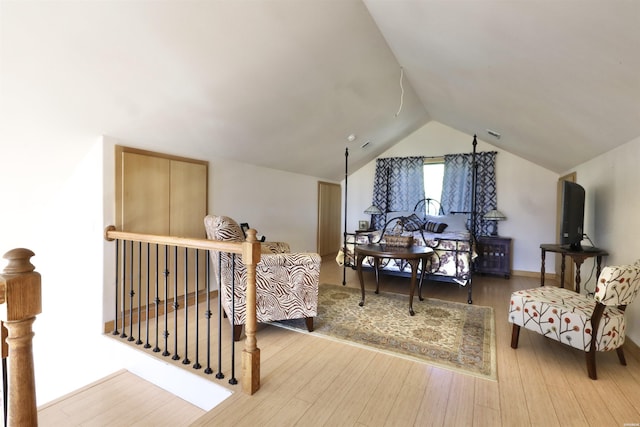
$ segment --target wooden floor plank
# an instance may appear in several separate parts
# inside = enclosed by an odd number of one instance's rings
[[[83,389],[81,393],[71,395],[67,398],[58,399],[40,409],[38,413],[39,426],[89,426],[132,425],[187,425],[204,415],[205,411],[126,371],[122,371],[117,374]]]
[[[308,424],[302,423],[299,425],[320,426],[329,425],[328,420],[332,415],[342,400],[352,392],[357,394],[358,390],[353,391],[353,384],[356,378],[362,375],[366,372],[374,372],[377,366],[372,363],[377,353],[359,348],[353,355],[348,364],[343,366],[336,377],[336,381],[333,385],[318,396],[318,398],[309,409],[305,415],[305,420]],[[308,387],[312,387],[311,383]]]
[[[398,395],[390,411],[384,424],[386,426],[395,426],[399,427],[414,424],[417,412],[424,398],[425,391],[433,368],[425,364],[412,364],[409,369],[404,385],[401,391]]]
[[[454,376],[453,372],[437,368],[433,368],[424,395],[422,403],[418,410],[415,420],[414,426],[442,426],[444,423],[451,385]]]
[[[354,378],[349,390],[337,406],[335,410],[327,420],[327,425],[355,425],[363,414],[368,402],[373,396],[381,376],[385,375],[393,362],[388,356],[382,353],[376,352],[369,368],[358,376]]]
[[[475,386],[477,379],[471,376],[463,375],[455,375],[452,379],[451,386],[447,402],[447,407],[445,413],[444,421],[445,425],[456,426],[467,426],[473,424],[474,414]]]
[[[523,382],[526,382],[526,401],[529,414],[529,418],[533,426],[546,426],[544,427],[561,426],[548,392],[547,386],[544,381],[544,377],[542,372],[545,368],[541,367],[536,356],[536,353],[529,341],[529,334],[521,334],[520,338],[520,342],[524,348],[518,348],[517,355],[518,365],[520,369],[520,376]],[[544,411],[535,411],[534,408],[540,408],[541,406],[547,409]]]
[[[370,375],[378,377],[378,381],[370,399],[365,406],[363,412],[356,422],[366,425],[371,425],[387,419],[396,400],[404,398],[402,391],[407,379],[412,363],[404,359],[396,358],[389,366],[389,368],[383,376],[376,372]]]

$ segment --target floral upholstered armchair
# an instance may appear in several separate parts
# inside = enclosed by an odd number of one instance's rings
[[[315,253],[290,253],[289,244],[281,242],[262,242],[261,258],[256,267],[256,313],[258,322],[267,322],[290,319],[305,319],[308,331],[313,331],[313,319],[317,314],[318,292],[321,257]],[[217,278],[221,277],[220,285],[222,306],[234,328],[234,339],[239,341],[245,320],[246,312],[246,278],[247,272],[240,255],[235,255],[235,266],[232,254],[221,252],[210,252]],[[245,241],[242,229],[235,220],[225,216],[214,216],[208,215],[204,220],[207,237],[214,240],[240,242]],[[232,297],[232,274],[235,279],[235,298]],[[220,272],[218,272],[219,258],[221,262]],[[235,299],[235,311],[231,308]]]
[[[520,326],[586,352],[587,371],[590,378],[596,380],[595,351],[605,351],[616,350],[620,363],[626,365],[622,346],[625,340],[626,323],[625,318],[625,307],[633,301],[640,291],[640,260],[634,265],[610,266],[604,268],[597,281],[594,296],[583,295],[567,289],[548,286],[513,292],[510,299],[509,320],[513,325],[511,347],[515,349],[518,345]]]

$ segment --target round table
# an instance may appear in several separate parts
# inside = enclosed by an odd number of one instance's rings
[[[364,306],[365,292],[362,271],[362,263],[365,257],[369,256],[374,258],[374,268],[376,276],[376,294],[379,293],[379,260],[384,258],[391,259],[403,259],[407,261],[411,267],[411,279],[409,297],[409,312],[412,317],[415,313],[412,306],[417,276],[417,268],[422,261],[421,280],[425,270],[426,262],[430,259],[433,254],[433,249],[428,247],[420,246],[411,246],[407,247],[393,246],[385,244],[368,244],[366,245],[356,245],[355,250],[356,266],[362,294],[362,298],[359,305]]]

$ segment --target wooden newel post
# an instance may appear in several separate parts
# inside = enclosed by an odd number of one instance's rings
[[[8,383],[8,426],[37,426],[37,413],[32,342],[34,334],[32,330],[32,326],[36,315],[41,313],[41,281],[40,274],[34,271],[35,267],[31,264],[30,258],[36,254],[27,249],[19,248],[7,252],[3,257],[9,261],[0,276],[0,303],[6,303],[6,318],[3,323],[8,331],[7,343],[8,347],[9,374]]]
[[[257,328],[256,305],[256,266],[260,259],[260,252],[261,244],[257,241],[255,229],[249,229],[247,233],[247,238],[243,245],[242,259],[247,269],[246,306],[245,333],[246,335],[245,346],[242,357],[242,387],[244,392],[251,395],[255,393],[260,387],[260,350],[257,346],[256,332]]]

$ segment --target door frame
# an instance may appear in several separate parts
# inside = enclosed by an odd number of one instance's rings
[[[317,246],[316,250],[321,256],[331,254],[338,251],[340,246],[342,233],[341,226],[341,216],[342,188],[340,184],[322,181],[318,181],[318,201],[317,224]],[[335,234],[328,241],[327,245],[331,245],[335,246],[335,251],[324,248],[327,234]],[[323,189],[328,189],[332,193],[329,201],[322,197]],[[327,223],[330,229],[327,229]]]

